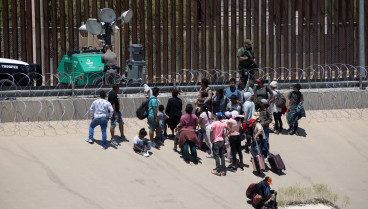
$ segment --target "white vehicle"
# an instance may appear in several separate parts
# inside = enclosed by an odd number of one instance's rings
[[[42,71],[39,65],[12,59],[0,58],[0,86],[41,86],[42,84]]]

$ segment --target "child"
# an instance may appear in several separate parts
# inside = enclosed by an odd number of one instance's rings
[[[174,146],[173,150],[176,152],[178,152],[177,148],[178,146],[178,142],[180,134],[181,128],[182,127],[180,123],[179,123],[175,129],[176,133],[174,140]]]
[[[133,140],[133,150],[137,152],[140,152],[141,155],[145,157],[149,157],[148,149],[149,151],[151,148],[152,142],[144,137],[147,136],[147,133],[145,129],[143,127],[139,132],[138,136],[136,136]]]
[[[231,112],[235,110],[236,111],[237,111],[239,115],[241,112],[241,106],[238,102],[237,97],[236,95],[232,95],[230,98],[231,100],[232,101],[228,103],[226,109],[226,110]]]
[[[288,108],[287,116],[289,127],[289,135],[293,135],[294,134],[298,135],[297,131],[298,127],[298,120],[303,116],[305,116],[304,108],[302,106],[304,100],[303,95],[300,91],[301,87],[301,85],[296,83],[293,87],[293,91],[289,93],[288,97],[287,110]]]
[[[224,137],[227,137],[232,131],[229,126],[225,123],[223,123],[220,121],[223,117],[223,114],[220,112],[216,114],[216,121],[212,123],[211,128],[211,141],[213,144],[213,148],[214,156],[216,163],[216,169],[211,171],[212,174],[219,176],[225,176],[226,174],[225,160],[224,153],[225,146],[224,141]],[[228,132],[223,136],[225,127],[226,128]],[[221,161],[220,163],[220,159],[221,157]]]
[[[165,109],[163,105],[159,105],[159,111],[157,115],[160,129],[161,130],[160,133],[160,139],[159,139],[162,144],[164,141],[164,132],[166,125],[166,120],[170,117],[168,116],[164,113],[164,109]]]

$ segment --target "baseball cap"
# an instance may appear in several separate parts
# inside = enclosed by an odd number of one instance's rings
[[[262,103],[266,105],[267,103],[268,105],[268,101],[266,99],[262,99],[261,102]]]
[[[273,87],[277,88],[278,83],[276,82],[278,81],[272,81],[270,84],[271,87]]]
[[[233,119],[238,118],[243,118],[244,116],[245,115],[241,115],[237,112],[239,111],[235,111],[235,110],[231,112],[232,117]]]
[[[262,78],[256,79],[257,82],[261,82],[264,83],[264,79]]]
[[[252,117],[249,121],[249,127],[252,127],[253,124],[256,120],[253,118]]]
[[[222,112],[218,112],[217,114],[216,112],[216,116],[220,119],[223,118],[223,113]]]
[[[272,185],[272,178],[270,177],[266,177],[265,180],[269,185]]]
[[[232,116],[231,112],[227,111],[226,110],[225,115],[228,119],[229,118]]]

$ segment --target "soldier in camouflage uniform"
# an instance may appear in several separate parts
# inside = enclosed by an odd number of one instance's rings
[[[244,78],[248,85],[249,81],[254,81],[254,69],[258,68],[257,64],[254,62],[256,61],[254,52],[252,50],[252,41],[248,39],[244,42],[244,46],[238,49],[237,53],[237,57],[239,61],[239,66],[238,66],[241,79],[242,78]]]

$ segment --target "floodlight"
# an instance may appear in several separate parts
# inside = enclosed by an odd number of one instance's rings
[[[132,10],[128,10],[122,13],[122,15],[116,20],[122,20],[126,23],[129,23],[131,20],[133,16],[133,12]]]
[[[94,35],[97,35],[101,34],[102,30],[102,26],[100,22],[96,19],[89,18],[86,23],[86,27],[87,31]]]
[[[115,10],[113,10],[109,8],[105,8],[100,10],[100,17],[102,22],[110,23],[116,20],[116,15],[114,11]]]

